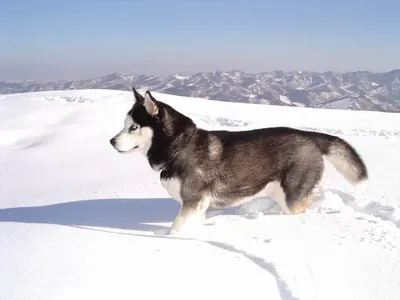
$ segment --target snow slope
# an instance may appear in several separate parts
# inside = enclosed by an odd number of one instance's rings
[[[236,209],[224,211],[210,211],[207,222],[190,235],[170,236],[156,235],[171,224],[179,207],[161,187],[158,178],[141,154],[121,155],[111,148],[108,141],[122,127],[124,115],[132,103],[131,92],[99,90],[81,90],[31,93],[0,96],[0,299],[58,300],[63,299],[232,299],[376,299],[395,300],[400,293],[400,195],[399,191],[400,157],[400,115],[387,113],[279,107],[261,105],[212,101],[157,94],[153,95],[191,116],[202,128],[222,128],[234,130],[264,126],[286,125],[337,134],[347,139],[358,149],[368,165],[371,179],[366,191],[355,191],[328,163],[324,187],[318,200],[305,214],[291,216],[278,214],[273,202],[267,199],[257,199]]]

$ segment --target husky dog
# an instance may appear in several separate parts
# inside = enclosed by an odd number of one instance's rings
[[[302,214],[310,205],[316,195],[324,170],[323,156],[353,185],[367,180],[367,169],[362,159],[353,147],[341,138],[331,135],[285,127],[263,128],[244,131],[210,131],[198,128],[192,120],[169,105],[155,99],[148,90],[143,97],[133,87],[133,94],[136,101],[126,115],[123,129],[110,140],[111,145],[119,152],[139,151],[146,156],[152,169],[159,172],[161,182],[172,198],[181,203],[181,208],[168,232],[170,234],[179,232],[190,220],[202,221],[208,208],[226,208],[238,206],[257,197],[267,197],[276,201],[285,214]]]

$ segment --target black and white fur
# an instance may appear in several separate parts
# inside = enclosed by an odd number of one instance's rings
[[[267,197],[277,201],[284,213],[295,214],[304,212],[312,202],[321,181],[324,170],[323,156],[350,182],[354,184],[366,181],[368,176],[366,166],[354,148],[341,138],[331,135],[285,127],[265,128],[243,131],[208,131],[197,127],[193,121],[167,104],[156,100],[148,90],[144,97],[132,88],[136,101],[125,117],[124,129],[109,141],[118,152],[131,152],[136,149],[146,156],[152,169],[160,172],[161,182],[172,198],[181,203],[181,209],[169,230],[170,234],[178,232],[192,219],[200,221],[205,218],[205,214],[208,208],[227,208],[239,205],[258,197]]]

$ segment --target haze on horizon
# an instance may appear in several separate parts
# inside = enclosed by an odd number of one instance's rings
[[[363,70],[385,72],[400,67],[400,20],[398,16],[400,5],[399,0],[355,0],[319,1],[315,0],[293,1],[241,1],[237,0],[205,1],[86,1],[72,0],[56,2],[20,0],[3,2],[0,14],[0,80],[56,79],[105,75],[112,72],[156,74],[190,73],[219,70],[227,71],[239,69],[246,72],[260,72],[276,70],[343,71]]]

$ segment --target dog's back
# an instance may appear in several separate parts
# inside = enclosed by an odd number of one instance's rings
[[[212,131],[198,130],[191,145],[187,149],[185,165],[187,166],[184,177],[193,178],[192,182],[196,182],[199,187],[204,185],[204,192],[211,193],[213,200],[210,206],[219,207],[228,207],[240,204],[255,195],[263,196],[265,191],[273,185],[280,187],[285,195],[286,208],[283,208],[288,212],[298,212],[296,205],[311,194],[319,184],[324,170],[323,154],[327,157],[342,174],[353,183],[366,179],[367,175],[365,165],[353,148],[340,138],[320,133],[304,131],[285,127],[277,127],[243,131]]]

